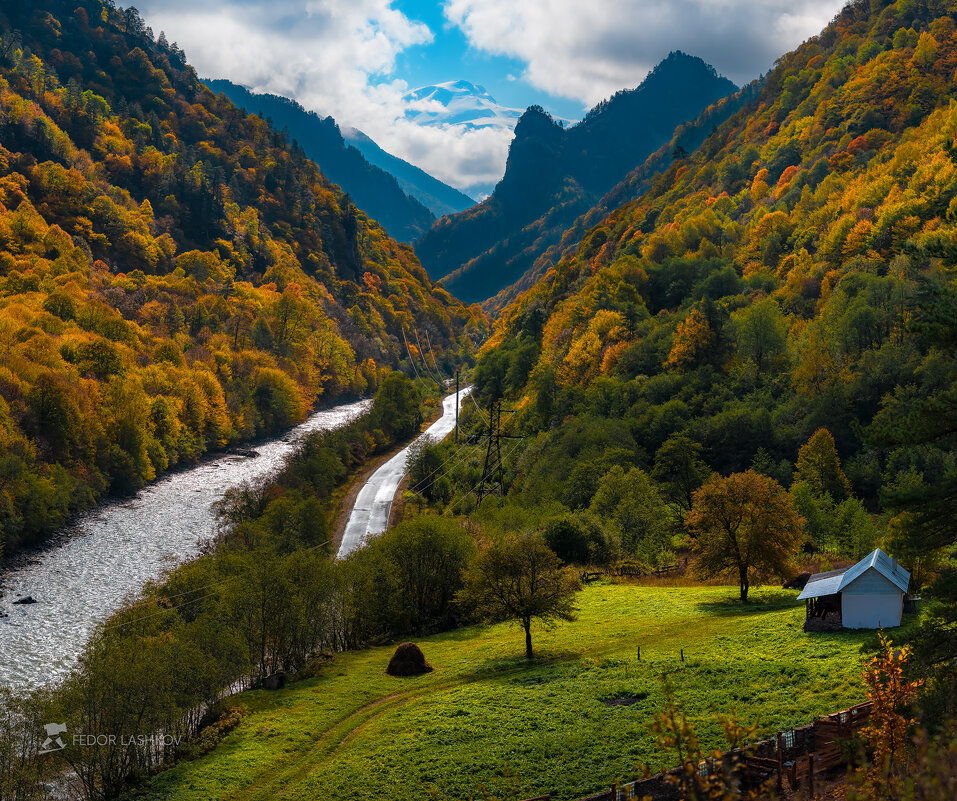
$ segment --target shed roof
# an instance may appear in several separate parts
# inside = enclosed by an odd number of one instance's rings
[[[799,595],[798,599],[816,598],[835,594],[839,592],[841,583],[846,570],[832,571],[826,573],[816,574],[811,577],[805,587]]]
[[[909,585],[910,573],[878,548],[856,564],[844,570],[838,570],[812,575],[798,599],[814,598],[839,593],[868,570],[874,569],[893,584],[902,592],[906,592]]]

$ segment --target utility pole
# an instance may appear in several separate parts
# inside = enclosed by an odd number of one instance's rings
[[[499,444],[500,428],[498,424],[500,420],[501,402],[493,400],[490,404],[489,411],[489,424],[487,449],[481,478],[477,490],[478,499],[480,503],[482,498],[491,491],[488,485],[490,476],[500,465],[500,448]],[[501,488],[504,494],[503,481]],[[493,452],[497,457],[493,456]]]
[[[459,440],[459,391],[460,373],[459,369],[456,369],[455,377],[456,387],[455,414],[455,443],[458,444]]]

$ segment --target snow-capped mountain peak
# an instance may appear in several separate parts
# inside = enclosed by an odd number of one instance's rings
[[[404,97],[407,104],[405,118],[419,125],[459,125],[469,128],[498,127],[512,129],[524,110],[505,107],[497,103],[485,88],[465,80],[457,80],[421,87],[407,93]]]

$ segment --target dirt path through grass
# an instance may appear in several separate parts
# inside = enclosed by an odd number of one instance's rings
[[[597,583],[581,592],[579,620],[535,635],[542,658],[528,664],[522,657],[522,631],[509,626],[463,629],[419,640],[434,673],[402,680],[384,674],[392,646],[339,655],[318,676],[273,693],[253,692],[239,698],[251,714],[208,756],[179,766],[153,779],[147,797],[183,801],[363,800],[391,797],[418,801],[436,797],[468,798],[482,783],[493,789],[511,781],[502,774],[513,770],[522,798],[549,791],[557,801],[575,798],[616,781],[636,776],[641,762],[661,763],[648,723],[665,701],[664,674],[677,700],[696,724],[706,749],[721,745],[717,714],[736,713],[744,723],[757,719],[762,733],[793,726],[860,699],[860,645],[873,635],[848,632],[812,636],[802,632],[803,609],[789,592],[763,590],[746,608],[731,600],[732,588],[663,588]],[[616,698],[639,699],[634,705],[614,705]]]

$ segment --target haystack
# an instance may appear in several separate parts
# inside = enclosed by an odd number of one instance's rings
[[[390,661],[386,671],[389,675],[398,676],[413,676],[430,672],[434,669],[426,662],[424,655],[419,646],[413,643],[402,643],[396,650]]]

